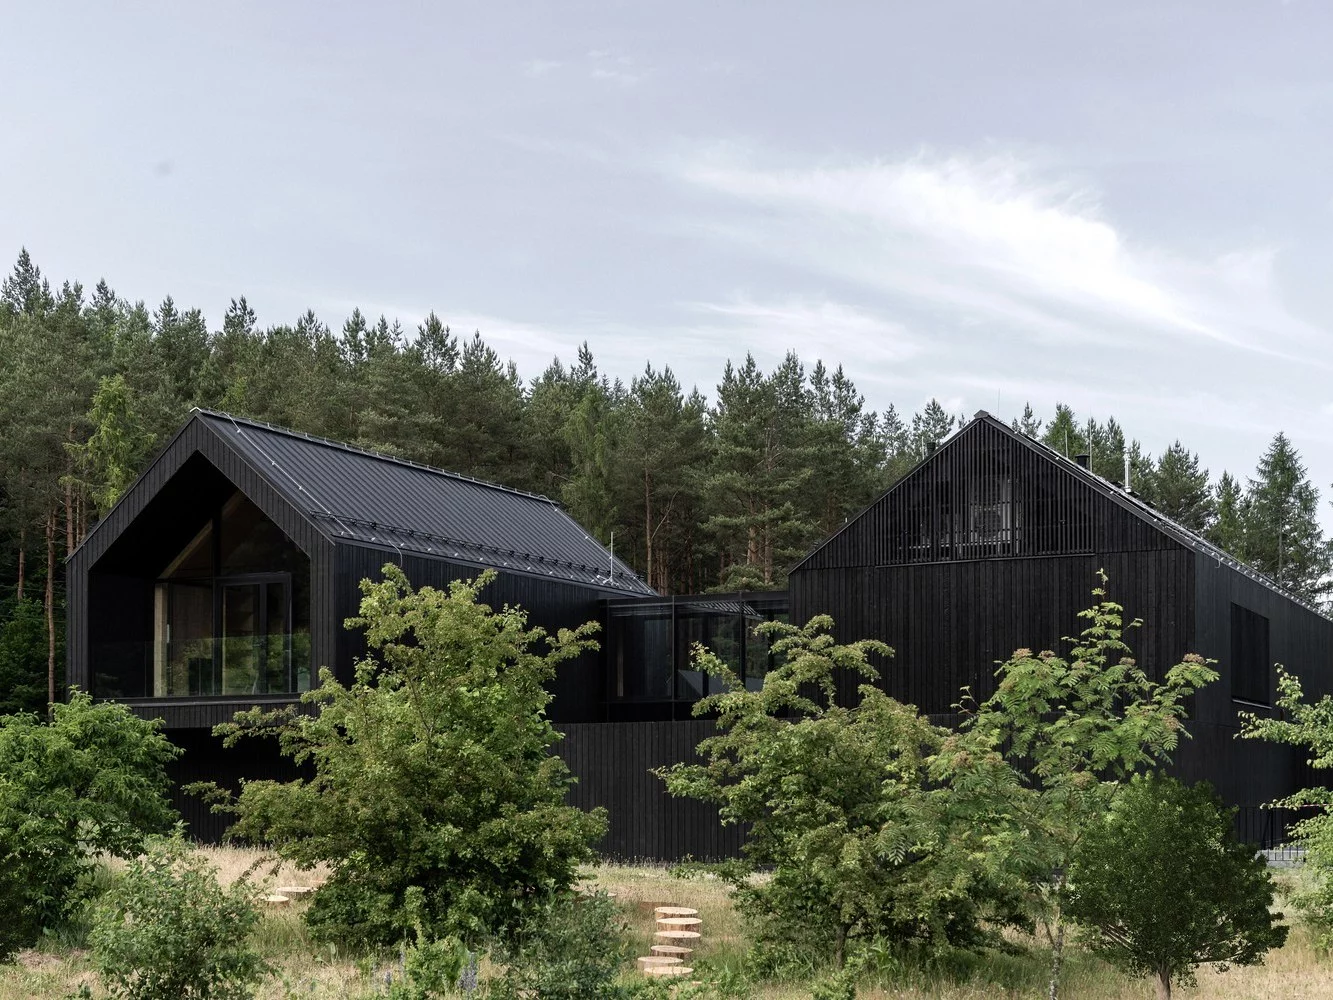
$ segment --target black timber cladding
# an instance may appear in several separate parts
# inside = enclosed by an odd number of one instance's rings
[[[622,562],[615,559],[556,503],[542,497],[222,413],[197,410],[199,418],[288,491],[302,511],[333,541],[376,547],[573,582],[621,593],[655,594]]]
[[[1220,677],[1192,697],[1188,727],[1192,737],[1175,753],[1173,771],[1188,780],[1208,779],[1229,802],[1254,806],[1311,783],[1291,749],[1237,739],[1240,712],[1268,710],[1233,698],[1232,616],[1261,616],[1269,622],[1268,666],[1280,661],[1300,675],[1308,695],[1316,697],[1333,689],[1333,623],[1315,608],[1103,478],[982,413],[878,500],[802,561],[789,575],[793,620],[829,612],[843,640],[874,637],[894,647],[896,655],[881,666],[885,690],[931,714],[947,712],[965,686],[980,700],[993,692],[995,665],[1018,648],[1065,650],[1064,637],[1082,627],[1076,613],[1089,606],[1099,570],[1107,571],[1109,597],[1124,606],[1126,621],[1141,619],[1143,626],[1125,635],[1140,662],[1156,677],[1191,651],[1215,661]],[[851,682],[840,693],[851,697]]]
[[[599,599],[654,592],[550,500],[217,413],[197,411],[68,560],[69,597],[68,654],[70,682],[91,690],[89,622],[113,629],[131,597],[151,609],[151,578],[160,568],[152,550],[163,527],[198,503],[200,494],[239,489],[310,558],[311,659],[315,665],[331,665],[346,678],[355,646],[342,624],[358,608],[357,580],[376,575],[386,561],[403,565],[414,585],[439,584],[493,568],[501,572],[483,598],[494,605],[523,604],[536,624],[552,629],[599,618]],[[140,711],[161,717],[169,728],[205,726],[228,719],[238,706],[224,698],[132,700]],[[570,693],[558,714],[568,718],[593,718],[601,698],[600,677],[584,657],[556,684]]]

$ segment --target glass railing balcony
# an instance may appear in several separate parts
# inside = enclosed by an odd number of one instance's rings
[[[94,694],[100,697],[232,697],[301,693],[311,688],[312,676],[309,633],[195,639],[159,644],[150,641],[94,643],[90,649]]]

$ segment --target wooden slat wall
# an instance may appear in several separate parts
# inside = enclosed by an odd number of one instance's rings
[[[601,623],[603,616],[600,602],[608,593],[563,580],[549,580],[503,571],[481,597],[495,609],[507,604],[522,607],[528,614],[529,626],[539,626],[552,633],[561,628],[572,628],[590,620]],[[474,578],[481,571],[476,565],[460,565],[438,559],[361,546],[339,544],[336,551],[337,621],[356,615],[362,597],[358,585],[363,578],[380,579],[385,562],[400,565],[414,586],[446,587],[449,581]],[[601,655],[595,651],[561,665],[550,688],[554,697],[548,711],[555,722],[595,722],[605,718],[605,680]],[[341,630],[336,637],[335,669],[342,677],[349,677],[354,660],[366,652],[361,633]]]
[[[796,570],[880,566],[973,559],[1180,548],[1179,543],[1128,511],[1023,440],[985,420],[977,420],[951,439],[936,453],[808,557]],[[1007,521],[993,538],[983,538],[972,532],[972,518],[979,503],[981,484],[996,480],[1009,482]]]
[[[1201,767],[1190,774],[1210,781],[1229,802],[1253,807],[1311,784],[1325,784],[1327,776],[1311,773],[1304,763],[1304,755],[1291,748],[1235,739],[1240,727],[1238,711],[1265,711],[1232,702],[1231,651],[1231,607],[1233,603],[1269,619],[1269,663],[1281,663],[1300,677],[1307,697],[1314,699],[1333,692],[1333,622],[1208,555],[1199,552],[1196,558],[1196,612],[1197,652],[1215,661],[1221,679],[1198,694],[1198,718],[1212,726],[1212,732],[1196,733]],[[1276,696],[1276,671],[1269,677],[1270,699]]]
[[[578,779],[567,801],[585,810],[601,806],[608,810],[609,832],[597,848],[607,860],[669,862],[683,859],[714,860],[738,855],[743,835],[739,828],[722,826],[713,807],[667,795],[662,781],[649,772],[656,767],[695,760],[694,750],[699,741],[713,733],[712,721],[694,721],[559,725],[564,737],[555,750]],[[179,786],[198,780],[215,781],[229,788],[238,789],[240,778],[290,780],[302,773],[277,753],[273,742],[254,740],[228,751],[204,729],[171,730],[166,734],[186,752],[172,770],[175,803],[189,825],[190,835],[205,842],[219,842],[227,826],[225,818],[212,814],[201,802],[181,792]]]
[[[740,827],[722,826],[712,805],[670,797],[660,779],[650,773],[652,769],[676,763],[697,761],[695,748],[701,740],[713,734],[714,725],[709,719],[671,722],[603,723],[559,726],[565,737],[556,750],[579,781],[568,801],[586,810],[600,805],[608,810],[610,827],[598,850],[608,859],[632,861],[715,860],[738,856],[744,835]]]
[[[891,695],[928,713],[948,713],[965,685],[981,700],[993,691],[995,666],[1019,647],[1068,651],[1061,639],[1083,627],[1077,613],[1090,605],[1099,568],[1107,571],[1111,598],[1124,605],[1126,621],[1139,617],[1146,623],[1128,637],[1141,662],[1157,675],[1192,649],[1194,624],[1191,600],[1192,552],[1171,550],[1075,555],[1063,558],[1014,559],[802,571],[792,575],[789,586],[793,621],[802,622],[821,612],[833,615],[839,639],[877,638],[893,647],[896,655],[881,666],[883,686]],[[851,698],[857,681],[844,677],[839,697]]]

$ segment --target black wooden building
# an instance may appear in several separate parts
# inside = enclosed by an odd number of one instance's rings
[[[612,817],[603,852],[621,858],[720,857],[736,852],[740,836],[700,804],[670,799],[650,769],[688,759],[712,725],[690,714],[712,682],[689,662],[692,644],[705,643],[752,686],[760,684],[772,657],[752,626],[764,620],[831,614],[843,639],[881,638],[898,651],[882,672],[889,693],[945,720],[964,685],[981,699],[992,689],[994,665],[1019,647],[1056,648],[1076,626],[1101,568],[1109,574],[1111,595],[1146,624],[1131,640],[1142,662],[1157,672],[1193,651],[1217,660],[1222,679],[1195,696],[1190,727],[1195,738],[1178,753],[1176,768],[1187,779],[1207,778],[1232,804],[1257,805],[1292,789],[1303,777],[1294,752],[1235,739],[1238,711],[1270,711],[1275,661],[1298,671],[1314,695],[1333,689],[1333,622],[1115,484],[981,413],[893,488],[801,561],[790,573],[790,593],[658,596],[551,500],[220,413],[197,411],[69,560],[69,682],[162,720],[171,739],[186,749],[176,775],[181,781],[288,775],[270,746],[223,751],[210,729],[243,708],[294,702],[325,664],[346,680],[363,646],[342,624],[359,607],[359,582],[395,562],[415,585],[442,585],[492,567],[500,573],[483,598],[525,607],[532,623],[552,629],[597,619],[603,626],[600,651],[561,668],[549,713],[566,737],[557,748],[579,780],[571,799],[582,806],[604,805]],[[215,837],[221,826],[195,800],[177,799],[197,836]]]
[[[1304,778],[1299,755],[1287,748],[1236,739],[1239,711],[1271,712],[1276,662],[1298,673],[1313,696],[1333,690],[1333,620],[1152,508],[1123,487],[981,412],[896,485],[792,568],[789,580],[791,616],[800,622],[819,612],[831,614],[843,639],[880,638],[897,653],[882,669],[886,691],[932,715],[948,717],[964,685],[980,700],[993,691],[995,666],[1018,648],[1068,650],[1061,637],[1076,633],[1101,569],[1109,575],[1109,596],[1145,624],[1127,636],[1140,664],[1157,675],[1191,651],[1216,660],[1221,679],[1194,695],[1189,728],[1193,736],[1176,754],[1175,769],[1186,780],[1208,779],[1232,805],[1257,806],[1294,789]]]
[[[709,723],[687,721],[701,681],[687,666],[689,642],[712,641],[728,655],[745,655],[745,615],[756,621],[775,614],[772,598],[758,606],[726,595],[664,601],[551,500],[222,413],[197,411],[68,560],[68,678],[72,685],[128,704],[141,715],[162,720],[168,737],[185,749],[176,776],[181,783],[204,778],[234,784],[242,777],[287,777],[291,772],[268,744],[225,751],[210,730],[244,708],[294,703],[326,664],[346,683],[364,646],[359,632],[342,626],[359,608],[359,582],[394,562],[415,586],[439,586],[495,568],[499,575],[482,596],[489,604],[522,606],[533,624],[552,630],[592,621],[633,624],[601,638],[602,650],[561,665],[548,714],[566,736],[558,748],[580,780],[572,796],[581,806],[607,805],[613,818],[604,850],[620,857],[710,856],[735,852],[738,838],[707,809],[669,799],[649,769],[688,758]],[[196,835],[215,838],[222,827],[195,799],[177,798]],[[751,658],[764,656],[751,641]]]

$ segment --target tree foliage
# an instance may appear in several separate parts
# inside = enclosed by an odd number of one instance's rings
[[[136,718],[124,706],[92,702],[88,695],[77,694],[66,704],[54,706],[49,724],[28,713],[0,718],[0,897],[8,903],[6,919],[0,926],[0,959],[35,940],[43,929],[61,925],[87,898],[96,853],[131,858],[143,848],[145,834],[166,831],[176,818],[168,799],[167,765],[180,753],[158,732],[158,724]]]
[[[122,297],[101,280],[88,295],[76,281],[53,285],[25,250],[0,287],[0,557],[1,597],[41,598],[46,620],[48,693],[60,689],[64,608],[63,561],[196,406],[213,407],[556,498],[589,530],[662,593],[784,586],[791,562],[911,470],[961,422],[933,397],[913,413],[890,402],[871,410],[847,371],[790,353],[767,370],[749,356],[725,367],[716,385],[686,386],[658,362],[624,384],[600,370],[588,345],[527,380],[475,331],[461,337],[433,312],[414,328],[357,310],[333,329],[313,311],[267,326],[243,296],[228,301],[219,329],[210,329],[201,311],[167,297],[155,307]],[[1027,404],[1015,427],[1071,456],[1087,451],[1094,473],[1118,481],[1127,455],[1138,494],[1239,557],[1251,557],[1305,596],[1317,596],[1317,540],[1306,532],[1313,487],[1285,496],[1261,485],[1282,479],[1261,469],[1247,490],[1227,475],[1211,486],[1195,455],[1178,442],[1156,460],[1111,417],[1094,418],[1060,403],[1049,421]]]
[[[1324,596],[1329,586],[1327,578],[1333,563],[1318,517],[1319,496],[1297,451],[1285,434],[1278,433],[1260,460],[1246,499],[1243,541],[1245,560],[1296,595],[1314,600]]]
[[[1017,783],[1032,792],[1011,815],[1007,830],[1002,823],[988,841],[990,858],[1029,892],[1032,907],[1043,916],[1054,955],[1049,996],[1056,997],[1066,929],[1067,873],[1083,833],[1113,805],[1118,789],[1132,774],[1162,764],[1185,736],[1185,698],[1218,676],[1202,658],[1192,654],[1162,673],[1160,682],[1136,663],[1124,638],[1123,608],[1108,598],[1104,572],[1092,592],[1095,603],[1079,615],[1087,623],[1078,637],[1065,639],[1072,647],[1067,658],[1049,650],[1020,649],[998,668],[996,693],[977,707],[964,697],[965,718],[959,736],[945,745],[935,764],[944,776],[972,763],[978,755],[1003,755],[1011,763]]]
[[[111,997],[121,1000],[248,1000],[269,969],[250,938],[259,921],[258,889],[249,872],[226,888],[218,884],[216,868],[179,838],[154,842],[144,856],[132,859],[99,904],[90,939],[99,974]]]
[[[551,748],[560,737],[543,713],[550,697],[543,686],[561,663],[594,646],[592,623],[553,635],[529,626],[520,608],[493,610],[478,600],[494,573],[442,589],[412,589],[401,571],[390,563],[381,582],[362,581],[361,615],[347,624],[364,629],[371,654],[357,663],[354,683],[346,688],[325,668],[318,688],[302,697],[318,714],[245,712],[219,730],[230,744],[250,733],[277,735],[283,754],[313,769],[313,777],[286,782],[252,781],[242,787],[233,835],[273,845],[281,855],[301,865],[328,864],[332,875],[315,897],[306,919],[318,937],[393,943],[417,929],[426,941],[451,937],[470,943],[509,938],[554,897],[567,892],[606,824],[600,811],[588,814],[563,803],[571,777]],[[409,893],[421,901],[409,907]]]
[[[829,633],[833,622],[823,615],[800,627],[777,622],[761,625],[778,663],[758,690],[748,690],[741,679],[706,648],[695,647],[696,664],[725,683],[726,690],[697,703],[696,714],[717,712],[717,734],[699,744],[700,764],[682,764],[660,771],[671,793],[718,804],[723,823],[748,823],[743,862],[723,869],[767,959],[779,961],[793,954],[842,965],[850,943],[878,938],[935,943],[976,940],[981,916],[999,900],[985,877],[978,837],[983,813],[1008,807],[994,774],[1007,775],[997,754],[982,755],[969,766],[959,761],[957,787],[932,780],[927,763],[948,736],[913,709],[894,700],[873,683],[878,675],[869,658],[892,653],[883,643],[866,640],[840,646]],[[854,706],[837,702],[838,674],[862,680]],[[760,868],[770,871],[766,878],[753,878]]]
[[[1169,776],[1137,773],[1121,790],[1106,818],[1090,826],[1077,846],[1069,874],[1069,917],[1089,931],[1092,948],[1132,974],[1155,978],[1159,999],[1169,1000],[1173,983],[1195,986],[1194,970],[1200,965],[1228,966],[1260,964],[1266,951],[1282,946],[1288,933],[1281,914],[1271,912],[1275,889],[1264,858],[1234,836],[1231,814],[1206,784],[1188,788]]]
[[[1311,882],[1295,894],[1293,901],[1298,911],[1314,932],[1317,945],[1324,951],[1333,951],[1333,789],[1325,783],[1302,789],[1273,803],[1275,807],[1306,811],[1306,816],[1289,831],[1294,842],[1305,849],[1305,870]],[[1279,664],[1275,715],[1241,714],[1243,739],[1257,739],[1298,748],[1313,772],[1333,770],[1333,696],[1325,694],[1313,701],[1307,701],[1300,679]]]

